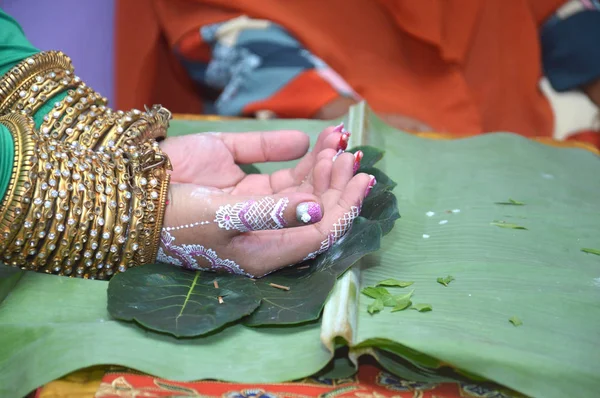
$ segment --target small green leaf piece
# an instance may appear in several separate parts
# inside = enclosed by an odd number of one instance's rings
[[[395,296],[393,298],[394,305],[391,311],[392,312],[402,311],[403,310],[411,306],[412,303],[411,300],[414,290],[406,294]]]
[[[494,221],[490,224],[493,226],[495,226],[503,228],[512,229],[522,230],[526,230],[528,229],[524,227],[516,224],[511,223],[507,223],[504,221]]]
[[[585,253],[599,255],[600,257],[600,249],[588,248],[582,248],[581,251]]]
[[[368,306],[367,311],[371,314],[373,314],[379,312],[384,309],[384,304],[382,300],[380,299],[376,299]]]
[[[447,287],[448,286],[450,282],[454,281],[455,279],[453,276],[449,275],[446,277],[439,277],[437,278],[437,282]]]
[[[518,317],[514,316],[510,318],[509,321],[511,323],[516,327],[521,326],[523,323]]]
[[[369,297],[376,299],[383,299],[388,296],[391,296],[390,292],[385,288],[383,287],[366,287],[361,290],[361,293]]]
[[[377,286],[397,287],[404,288],[410,286],[415,283],[412,281],[402,281],[395,279],[386,279],[377,283]]]
[[[510,198],[509,199],[507,202],[497,202],[494,204],[501,205],[505,205],[522,206],[526,204],[523,202],[517,201]]]
[[[412,303],[411,303],[410,299],[405,299],[403,300],[398,300],[396,304],[391,311],[392,312],[396,312],[404,310],[411,306]]]
[[[432,311],[432,306],[429,304],[424,303],[420,303],[412,306],[411,308],[418,311],[419,312],[427,312]]]

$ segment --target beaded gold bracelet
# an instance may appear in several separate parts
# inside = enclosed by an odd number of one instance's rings
[[[6,115],[0,116],[0,122],[8,128],[12,136],[14,147],[14,164],[8,188],[0,205],[0,233],[2,237],[0,244],[0,254],[5,262],[12,262],[12,257],[9,253],[5,253],[6,248],[20,230],[25,216],[28,212],[32,197],[33,181],[38,160],[35,154],[36,143],[34,139],[34,126],[32,120],[13,112]]]

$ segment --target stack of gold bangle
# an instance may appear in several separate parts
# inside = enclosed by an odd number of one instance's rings
[[[106,279],[131,267],[153,262],[156,257],[167,198],[170,162],[160,149],[156,140],[165,137],[171,113],[158,105],[147,111],[115,112],[106,106],[106,100],[75,77],[68,57],[58,51],[39,54],[24,61],[5,75],[0,85],[0,122],[10,128],[15,146],[15,163],[9,189],[0,206],[0,262],[25,269],[62,275],[99,279]],[[62,93],[63,98],[55,102],[37,131],[28,115],[36,113],[55,96]]]

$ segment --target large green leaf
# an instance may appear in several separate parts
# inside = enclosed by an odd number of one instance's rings
[[[142,267],[133,268],[127,273],[119,274],[112,278],[108,288],[108,312],[117,319],[136,322],[150,329],[171,334],[177,337],[193,337],[207,334],[250,314],[260,305],[261,295],[253,280],[243,276],[193,272],[167,265],[153,264]]]
[[[450,142],[435,142],[407,135],[387,127],[358,107],[349,115],[353,144],[367,144],[386,149],[386,157],[377,165],[400,184],[394,189],[403,218],[383,241],[382,250],[361,260],[360,268],[344,274],[341,279],[359,272],[363,288],[389,278],[414,281],[415,300],[432,304],[433,312],[404,311],[370,316],[366,311],[370,299],[358,297],[359,305],[348,343],[354,356],[371,351],[381,358],[380,350],[391,352],[383,361],[390,371],[403,373],[398,363],[423,376],[444,377],[442,363],[462,370],[458,374],[475,374],[536,397],[596,396],[600,386],[597,370],[600,366],[600,257],[580,251],[584,248],[597,248],[600,219],[600,160],[583,150],[546,147],[509,134],[497,134]],[[124,365],[162,377],[184,380],[208,378],[255,382],[271,382],[298,378],[320,370],[331,358],[331,352],[324,348],[318,323],[280,327],[247,328],[238,324],[208,337],[180,340],[109,319],[105,308],[107,284],[26,273],[0,305],[0,396],[22,396],[37,386],[79,368],[107,362]],[[281,120],[270,122],[240,122],[232,123],[174,122],[171,132],[268,130],[279,128],[309,131],[313,140],[325,123]],[[526,225],[527,232],[489,226],[494,219]],[[436,282],[436,277],[452,275],[457,279],[446,289]],[[502,206],[494,203],[513,197],[526,206]],[[260,165],[261,172],[269,172],[285,164]],[[524,322],[517,328],[507,321],[514,315]],[[344,302],[331,295],[327,303]]]
[[[386,156],[379,165],[399,183],[395,190],[403,218],[384,241],[382,249],[361,263],[361,286],[370,286],[388,278],[414,281],[415,297],[432,305],[434,311],[423,313],[415,311],[369,315],[367,311],[370,299],[361,297],[355,343],[377,347],[379,339],[390,340],[452,366],[497,382],[529,395],[542,397],[595,396],[600,389],[600,258],[580,251],[581,247],[596,247],[600,234],[600,159],[584,150],[547,147],[510,134],[496,134],[458,141],[429,141],[400,134],[372,117],[367,117],[372,145],[386,148]],[[490,227],[491,220],[511,220],[527,226],[527,231]],[[498,198],[517,197],[526,206],[497,206]],[[456,278],[446,289],[436,282],[436,278],[452,274]],[[507,320],[515,315],[524,323],[516,328]]]

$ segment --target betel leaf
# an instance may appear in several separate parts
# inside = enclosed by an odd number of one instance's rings
[[[359,171],[363,172],[362,168],[367,168],[372,167],[378,162],[382,159],[385,154],[385,152],[377,148],[370,146],[357,146],[348,150],[348,152],[355,153],[360,149],[363,153],[363,157],[361,161],[361,167]]]
[[[527,230],[527,228],[516,224],[511,223],[507,223],[504,221],[494,221],[490,224],[493,226],[495,226],[503,228],[512,229],[523,230]]]
[[[396,287],[404,288],[410,286],[415,283],[412,281],[402,281],[395,279],[386,279],[377,283],[377,286]]]
[[[588,248],[582,248],[581,251],[585,253],[599,255],[600,257],[600,249]]]
[[[494,204],[501,205],[505,205],[522,206],[526,204],[523,202],[517,201],[510,198],[509,198],[507,202],[497,202]]]
[[[418,304],[414,304],[411,308],[418,311],[419,312],[425,312],[432,311],[432,306],[429,304],[424,303],[420,303]]]
[[[510,318],[509,321],[511,323],[516,327],[521,326],[523,323],[518,317],[514,316]]]
[[[367,307],[367,311],[371,314],[373,314],[379,312],[384,309],[384,304],[382,300],[380,299],[376,299]]]
[[[448,286],[450,282],[454,281],[456,279],[451,275],[446,276],[448,277],[439,277],[437,278],[437,282],[447,287]]]
[[[261,294],[251,279],[241,276],[188,271],[168,265],[154,264],[130,269],[127,273],[117,274],[111,281],[108,288],[108,311],[114,318],[125,321],[134,321],[151,330],[170,334],[176,337],[189,337],[205,335],[245,316],[257,309],[261,301]]]

